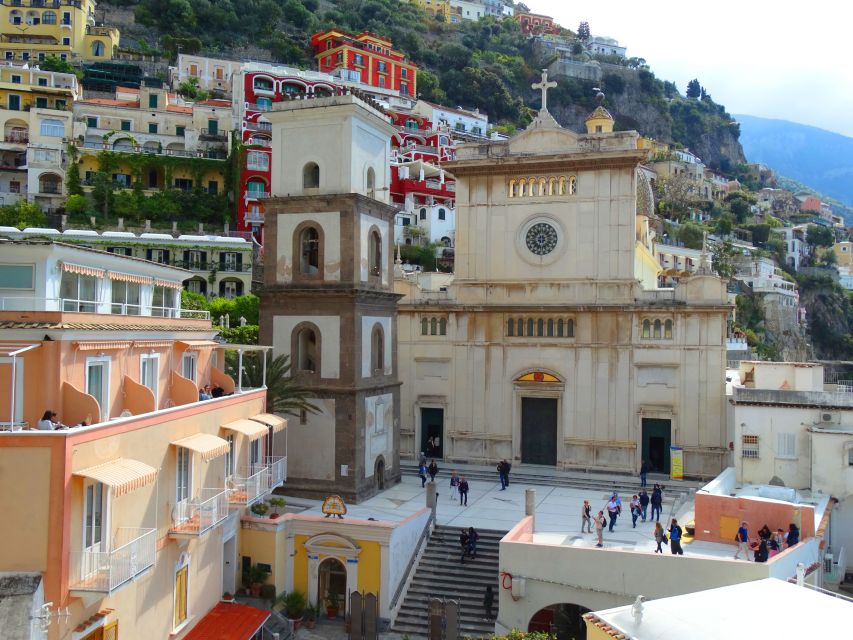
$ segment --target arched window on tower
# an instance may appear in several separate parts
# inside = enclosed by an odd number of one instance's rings
[[[653,325],[653,338],[657,339],[661,338],[662,334],[662,324],[660,320],[656,318]]]
[[[375,171],[371,166],[367,171],[366,180],[366,190],[367,196],[371,198],[375,198]]]
[[[440,318],[439,321],[439,335],[444,336],[447,334],[447,322],[446,318]]]
[[[371,370],[374,374],[384,372],[384,333],[381,325],[377,324],[372,328],[371,339]]]
[[[566,181],[565,177],[560,176],[558,183],[558,195],[565,195],[566,193]]]
[[[514,337],[514,333],[515,323],[513,319],[509,319],[507,322],[507,336],[510,337]]]
[[[569,337],[573,338],[574,336],[574,320],[570,318],[567,322],[567,334],[566,332],[567,337]]]
[[[571,176],[569,179],[569,194],[571,195],[575,195],[577,191],[577,180],[575,176]]]
[[[539,179],[539,194],[537,195],[544,196],[546,195],[546,180],[544,177]]]
[[[523,197],[527,195],[526,184],[526,180],[524,179],[520,179],[519,182],[518,195],[519,197]]]
[[[372,230],[369,235],[368,249],[369,253],[369,275],[377,277],[381,275],[382,261],[382,241],[380,233],[376,230]]]
[[[421,335],[425,336],[428,335],[428,326],[429,322],[427,318],[422,318],[421,321]]]
[[[548,182],[548,195],[551,196],[555,195],[556,187],[556,179],[553,177],[551,177]]]
[[[564,333],[564,323],[563,319],[558,319],[557,324],[557,337],[563,337]]]
[[[642,324],[642,338],[651,338],[651,324],[649,320],[644,320]]]
[[[514,180],[510,180],[509,182],[508,197],[513,199],[516,195],[516,181]]]
[[[320,170],[318,165],[313,162],[306,163],[303,168],[303,189],[319,188],[320,182]]]
[[[297,356],[295,360],[299,371],[315,373],[318,372],[317,336],[315,332],[312,328],[306,327],[299,331],[296,342],[297,350]]]
[[[554,320],[550,318],[547,322],[547,334],[545,334],[549,337],[553,337],[554,335]]]
[[[430,335],[437,335],[437,332],[438,322],[437,318],[433,317],[430,322]]]
[[[672,339],[673,335],[673,322],[671,319],[667,319],[664,324],[664,339]]]
[[[307,227],[301,232],[300,239],[300,272],[304,274],[315,274],[319,272],[319,268],[320,240],[318,231],[313,227]]]

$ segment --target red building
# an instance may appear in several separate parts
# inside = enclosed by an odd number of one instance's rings
[[[407,60],[403,54],[392,49],[392,42],[369,32],[353,35],[338,30],[331,30],[312,35],[311,43],[321,72],[339,75],[342,79],[360,82],[374,87],[398,91],[403,95],[416,96],[416,65]]]
[[[527,35],[535,35],[550,34],[559,35],[561,31],[561,27],[555,23],[552,17],[539,14],[515,11],[514,15],[514,19],[520,22],[522,32]]]

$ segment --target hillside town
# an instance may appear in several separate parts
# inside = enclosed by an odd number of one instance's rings
[[[721,638],[736,634],[834,635],[853,621],[853,567],[853,363],[830,325],[845,308],[816,298],[853,292],[853,238],[836,205],[756,162],[731,165],[641,133],[614,116],[615,77],[633,77],[649,67],[612,36],[591,33],[586,21],[573,31],[519,3],[496,0],[410,0],[430,21],[512,23],[541,61],[523,128],[476,106],[424,99],[420,84],[432,78],[386,34],[330,28],[310,34],[311,67],[177,50],[172,59],[130,52],[93,0],[15,0],[0,4],[4,60],[0,66],[0,244],[0,473],[7,481],[0,535],[0,638],[11,640],[282,640],[519,638],[567,640]],[[580,131],[559,123],[555,97],[569,78],[596,84]],[[746,601],[772,602],[773,616],[759,615]],[[696,80],[686,97],[702,103],[706,90]]]

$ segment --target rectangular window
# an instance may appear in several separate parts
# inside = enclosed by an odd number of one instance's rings
[[[48,108],[48,99],[45,97],[36,97],[36,108]]]
[[[218,182],[214,180],[208,182],[207,193],[211,194],[215,194],[214,195],[218,193]]]
[[[150,249],[148,257],[149,260],[161,264],[167,264],[169,259],[169,251],[164,249]]]
[[[129,256],[133,257],[133,252],[131,247],[108,247],[106,252],[112,253],[118,255]]]
[[[777,448],[776,457],[779,458],[796,459],[796,433],[777,433]]]
[[[70,46],[71,42],[71,41],[70,37],[63,37],[62,42],[63,45],[66,46]]]
[[[110,357],[100,357],[87,358],[86,363],[86,378],[85,393],[89,394],[97,401],[100,408],[100,416],[93,416],[92,420],[105,421],[109,419],[109,400],[110,366]]]
[[[225,471],[226,477],[230,477],[234,474],[235,462],[235,435],[230,434],[225,437],[229,445],[229,449],[226,454],[225,467]]]
[[[149,94],[149,96],[148,105],[150,109],[157,109],[158,107],[158,96],[155,94]]]
[[[63,311],[82,312],[93,313],[97,311],[97,296],[98,282],[95,277],[66,272],[62,272],[60,284],[60,295]]]
[[[354,56],[354,64],[357,65],[363,65],[363,57],[361,54],[357,54],[355,55]]]
[[[64,123],[62,120],[46,119],[40,121],[40,132],[42,136],[55,137],[63,137],[64,131]]]
[[[158,386],[159,376],[159,354],[141,354],[140,359],[140,383],[151,390],[155,399],[155,408],[159,406],[159,390]]]
[[[406,95],[410,94],[409,93],[409,89],[407,84],[405,83],[401,83],[400,86],[400,93]]]
[[[379,72],[385,73],[387,70],[387,64],[383,61],[379,61],[377,67]]]
[[[8,95],[8,109],[16,111],[21,109],[21,99],[19,95]]]
[[[386,83],[385,82],[385,77],[383,76],[379,76],[378,80],[380,89],[381,88],[384,88]]]
[[[247,170],[268,171],[269,169],[269,154],[258,151],[250,151],[247,155]]]
[[[20,84],[21,82],[21,76],[19,75],[12,75],[11,80],[12,84]]]
[[[61,53],[60,55],[60,59],[63,61],[67,61],[67,54],[65,53]]]
[[[56,99],[55,102],[55,108],[58,110],[65,110],[67,105],[67,104],[66,100],[62,99]]]
[[[188,499],[190,492],[191,451],[184,447],[176,447],[176,505]]]
[[[193,185],[193,181],[190,179],[180,178],[176,178],[174,181],[175,188],[184,191],[192,191]]]
[[[239,259],[238,254],[234,252],[224,252],[220,255],[221,269],[224,271],[238,271]]]
[[[742,435],[742,457],[746,458],[759,459],[759,436],[755,435]]]
[[[12,60],[14,59],[14,55],[13,52],[10,51],[6,51],[5,54],[5,59],[8,60]]]
[[[87,127],[92,128],[97,128],[98,126],[98,121],[97,117],[91,117],[91,116],[86,119],[87,123]]]
[[[83,546],[84,550],[94,553],[101,552],[104,539],[104,522],[106,495],[103,483],[87,481],[85,486]],[[87,567],[83,566],[81,578],[96,570],[97,566]]]
[[[19,265],[5,264],[0,266],[0,289],[34,290],[34,265]]]
[[[132,131],[131,124],[132,124],[130,120],[122,120],[120,126],[122,131]]]
[[[208,134],[213,135],[218,135],[218,121],[214,119],[208,119]]]
[[[153,290],[151,315],[159,317],[173,317],[176,306],[174,301],[175,297],[175,290],[169,287],[155,286]]]
[[[153,134],[157,134],[158,132],[158,124],[156,123],[149,123],[148,126],[148,133]]]
[[[408,78],[408,71],[406,68],[402,68],[401,71],[401,78],[406,79]]]
[[[195,382],[196,378],[196,369],[197,355],[192,352],[184,353],[182,357],[182,376]]]
[[[70,25],[71,23],[71,13],[69,12],[63,12],[62,23],[64,25]]]
[[[185,134],[185,126],[176,126],[175,131],[175,135],[178,136],[184,136]]]
[[[112,283],[112,296],[111,313],[123,315],[141,315],[140,298],[140,285],[136,283],[123,282],[114,280]]]

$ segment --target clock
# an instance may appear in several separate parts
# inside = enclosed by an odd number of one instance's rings
[[[556,248],[558,241],[558,235],[557,231],[551,224],[544,222],[537,222],[530,227],[526,233],[525,240],[527,248],[534,254],[540,256],[544,256],[552,252]]]

